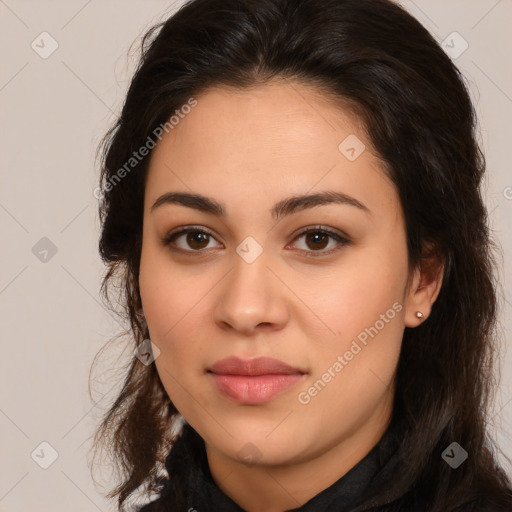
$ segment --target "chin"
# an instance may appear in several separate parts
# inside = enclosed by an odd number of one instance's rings
[[[293,436],[291,436],[289,428],[284,428],[278,433],[274,423],[274,431],[266,429],[263,431],[251,432],[246,422],[245,428],[234,429],[226,425],[226,429],[233,436],[225,435],[220,438],[213,439],[212,445],[226,456],[234,460],[250,465],[279,465],[291,462],[303,456],[307,447],[297,443]]]

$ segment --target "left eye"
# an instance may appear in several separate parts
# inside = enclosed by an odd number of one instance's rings
[[[305,252],[312,253],[320,253],[319,255],[331,254],[333,252],[350,243],[348,239],[334,232],[325,229],[317,228],[306,230],[296,236],[295,240],[305,239],[306,249],[299,249]],[[165,246],[169,246],[174,250],[191,253],[200,253],[209,248],[209,242],[215,239],[212,234],[201,229],[193,228],[185,228],[175,233],[172,233],[164,238],[162,241]],[[186,247],[181,246],[176,242],[181,239],[185,240],[185,243],[191,250]],[[334,241],[334,247],[324,250],[329,246],[329,241]],[[317,256],[317,254],[309,254],[312,256]]]

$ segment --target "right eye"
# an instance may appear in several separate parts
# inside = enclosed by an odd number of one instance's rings
[[[166,246],[170,246],[171,250],[176,250],[180,252],[185,252],[190,254],[203,252],[205,249],[209,249],[208,245],[214,238],[212,234],[198,227],[187,227],[171,233],[162,239],[162,243]]]

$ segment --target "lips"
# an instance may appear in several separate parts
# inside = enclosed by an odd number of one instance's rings
[[[266,403],[306,378],[305,372],[276,359],[263,357],[249,360],[243,360],[235,357],[231,357],[214,363],[208,371],[218,391],[224,396],[238,403],[251,405]]]
[[[230,357],[225,359],[218,361],[209,368],[211,372],[224,375],[242,375],[247,376],[270,375],[281,375],[304,374],[305,372],[297,368],[295,368],[277,359],[264,357],[260,357],[255,359],[245,360],[235,357]]]

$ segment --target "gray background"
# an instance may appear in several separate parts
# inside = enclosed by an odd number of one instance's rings
[[[93,401],[88,395],[87,384],[93,356],[105,342],[121,328],[116,319],[103,307],[98,291],[103,270],[97,251],[98,229],[97,202],[93,194],[99,172],[93,157],[98,141],[119,111],[134,65],[137,46],[127,53],[131,43],[182,3],[157,0],[78,0],[68,1],[0,0],[1,65],[0,70],[0,149],[1,159],[0,218],[2,230],[0,293],[2,337],[0,364],[0,512],[67,511],[72,503],[74,512],[116,510],[101,496],[101,480],[95,488],[88,469],[90,439],[95,425],[109,400],[105,392],[120,381],[122,373],[115,370],[133,349],[128,344],[120,359],[122,340],[110,351],[93,388]],[[506,455],[512,458],[512,399],[511,308],[512,236],[509,222],[512,216],[512,191],[510,126],[512,114],[512,74],[510,64],[512,0],[414,0],[402,4],[440,40],[451,46],[452,57],[467,78],[480,120],[481,139],[488,163],[486,197],[495,238],[502,245],[501,280],[503,286],[500,322],[504,343],[501,355],[502,380],[497,394],[494,416],[489,418],[491,432]],[[52,462],[52,447],[59,455],[46,470],[40,466]],[[55,52],[42,59],[52,48],[52,38],[59,44]],[[512,467],[503,459],[507,472],[512,476]]]

